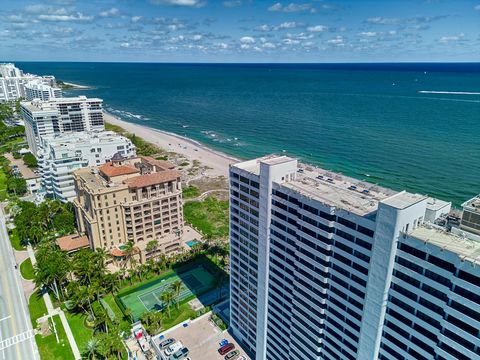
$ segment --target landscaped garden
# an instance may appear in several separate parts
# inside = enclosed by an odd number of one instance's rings
[[[56,360],[67,360],[74,359],[72,351],[63,326],[60,319],[59,315],[55,315],[55,316],[49,319],[49,325],[52,332],[50,335],[43,337],[39,334],[34,336],[39,350],[41,359]],[[57,339],[53,329],[52,320],[54,321],[59,340],[57,343]]]
[[[30,258],[28,258],[22,262],[20,266],[20,269],[22,277],[27,280],[32,280],[35,278],[34,269],[32,264]]]
[[[37,319],[41,318],[42,317],[48,313],[47,310],[45,303],[42,296],[38,290],[32,294],[29,299],[29,311],[33,327],[34,328],[38,327],[37,326]]]

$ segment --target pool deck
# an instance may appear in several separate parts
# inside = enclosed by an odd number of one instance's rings
[[[190,226],[185,226],[183,231],[182,238],[182,242],[183,248],[189,251],[191,250],[191,247],[187,245],[187,242],[191,241],[196,240],[200,242],[202,241],[202,235],[197,231]]]

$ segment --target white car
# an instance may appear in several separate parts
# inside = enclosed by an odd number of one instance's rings
[[[246,360],[246,357],[242,355],[242,356],[239,357],[235,360]]]
[[[172,355],[179,350],[183,348],[183,344],[179,341],[173,344],[169,345],[165,350],[165,355],[170,356]]]

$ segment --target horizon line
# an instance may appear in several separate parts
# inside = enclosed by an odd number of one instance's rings
[[[20,62],[24,63],[28,62],[37,63],[128,63],[135,64],[133,63],[144,64],[189,64],[193,65],[197,64],[230,65],[340,65],[344,64],[352,65],[359,64],[357,65],[380,64],[480,64],[480,61],[398,61],[394,62],[388,61],[375,61],[365,62],[361,61],[357,62],[351,61],[325,62],[253,62],[248,61],[238,62],[227,62],[191,61],[178,61],[174,62],[170,61],[88,61],[66,60],[1,60],[0,63],[11,63]]]

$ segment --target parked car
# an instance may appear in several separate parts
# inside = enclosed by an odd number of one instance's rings
[[[220,347],[224,346],[228,344],[228,340],[226,339],[222,339],[219,344]]]
[[[177,342],[168,346],[165,350],[165,355],[170,356],[172,355],[182,348],[183,348],[183,344],[181,342]]]
[[[235,348],[235,345],[233,343],[229,343],[219,348],[218,351],[220,355],[224,355],[231,351]]]
[[[242,356],[239,357],[235,360],[247,360],[247,358],[246,357],[242,355]]]
[[[173,354],[173,359],[178,360],[176,359],[181,359],[185,358],[188,354],[189,352],[188,348],[184,347],[182,348]]]
[[[233,360],[238,358],[240,354],[239,350],[235,350],[230,352],[223,358],[226,360]]]
[[[168,339],[167,339],[159,343],[160,348],[163,349],[172,344],[175,343],[176,340],[174,338],[170,338]]]

